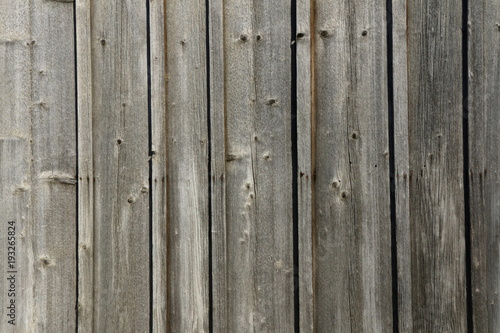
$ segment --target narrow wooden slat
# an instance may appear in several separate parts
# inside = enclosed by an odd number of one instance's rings
[[[315,122],[313,74],[314,46],[315,39],[314,30],[311,30],[311,26],[314,22],[313,2],[308,0],[298,0],[296,4],[297,24],[296,30],[297,56],[296,68],[297,74],[297,111],[298,187],[298,232],[299,242],[298,246],[299,258],[298,262],[299,282],[299,323],[301,332],[314,332],[315,325],[314,320],[314,242],[313,238],[314,222],[313,174],[314,166],[314,148]]]
[[[209,332],[209,288],[208,213],[208,151],[206,53],[205,47],[206,35],[206,23],[205,0],[190,0],[188,1],[166,1],[166,62],[167,140],[166,147],[168,155],[167,164],[167,213],[168,247],[167,251],[168,272],[168,307],[167,311],[169,332]]]
[[[33,289],[28,287],[33,285],[35,265],[33,258],[33,242],[34,235],[33,216],[31,200],[32,192],[31,147],[31,74],[31,48],[30,6],[29,2],[18,3],[0,0],[0,166],[0,264],[2,275],[0,282],[1,303],[0,314],[0,331],[8,333],[34,331],[35,311],[33,297]],[[16,287],[15,298],[9,296],[10,283],[6,271],[10,270],[8,264],[8,221],[15,221],[16,233],[15,237],[16,277]],[[13,319],[7,316],[11,299],[15,299],[15,327],[7,321]]]
[[[315,181],[314,186],[315,208],[315,327],[318,331],[351,332],[374,331],[386,332],[392,330],[390,222],[387,69],[386,46],[386,24],[385,3],[378,1],[316,1],[314,10],[315,56],[314,64],[315,78],[314,84],[315,94]]]
[[[16,327],[7,323],[6,304],[2,304],[2,320],[0,327],[1,332],[75,331],[76,319],[75,305],[76,297],[76,262],[75,247],[76,213],[76,162],[74,62],[73,19],[73,5],[35,0],[25,4],[1,2],[2,24],[0,43],[3,55],[2,79],[1,142],[2,175],[11,176],[2,180],[2,184],[8,184],[3,191],[2,202],[8,202],[1,215],[6,227],[8,220],[16,220],[16,252],[17,262],[16,297],[17,312]],[[3,265],[7,265],[7,259],[2,256]]]
[[[228,257],[226,211],[226,143],[225,114],[226,110],[225,103],[225,73],[224,42],[224,6],[222,0],[209,0],[209,29],[210,61],[209,65],[210,85],[210,124],[211,146],[211,214],[212,226],[211,230],[212,244],[212,289],[213,299],[212,303],[213,319],[213,332],[228,332],[228,272],[227,261]]]
[[[214,59],[214,75],[220,75],[220,67],[224,66],[224,88],[215,85],[217,116],[215,125],[220,127],[222,123],[220,111],[224,97],[225,137],[225,162],[221,153],[214,151],[214,170],[221,171],[224,162],[225,183],[215,183],[214,188],[225,190],[226,220],[218,216],[214,218],[216,230],[214,245],[226,241],[225,260],[221,257],[214,261],[214,272],[221,268],[223,275],[214,276],[225,281],[213,281],[218,293],[213,296],[226,299],[214,299],[214,304],[225,304],[227,317],[214,316],[214,321],[227,319],[227,323],[214,323],[214,327],[227,327],[228,332],[292,332],[294,320],[293,287],[293,247],[291,141],[290,97],[291,93],[290,4],[286,2],[257,2],[246,0],[223,2],[223,8],[217,7],[218,13],[223,19],[223,49],[213,56],[220,57],[220,52],[224,54],[223,64],[220,58]],[[222,148],[221,133],[214,134],[215,143]],[[227,286],[226,293],[221,292],[220,282]],[[220,255],[216,248],[214,255]],[[220,232],[225,226],[225,234]],[[219,214],[221,207],[214,214]]]
[[[92,144],[94,213],[93,217],[94,231],[94,278],[93,283],[94,293],[93,330],[97,332],[117,331],[122,332],[147,332],[149,328],[150,307],[149,268],[149,178],[147,51],[146,3],[142,2],[97,0],[90,3],[90,35],[92,80],[91,85],[81,89],[91,89],[92,103],[92,141],[80,144]],[[85,19],[76,24],[86,24]]]
[[[469,19],[468,40],[469,74],[468,78],[469,94],[468,112],[469,116],[469,157],[470,211],[472,250],[472,272],[473,318],[474,332],[500,332],[500,326],[500,171],[500,98],[500,64],[499,60],[500,48],[500,7],[498,1],[492,0],[469,1]]]
[[[407,1],[407,67],[394,69],[400,73],[407,70],[408,125],[398,124],[399,130],[406,130],[409,138],[408,151],[409,170],[406,181],[409,190],[408,219],[398,233],[399,261],[400,276],[412,276],[401,284],[400,295],[400,320],[406,331],[445,332],[465,332],[467,319],[465,279],[464,204],[462,120],[462,102],[461,1]],[[399,142],[395,142],[397,161],[406,158],[405,139],[399,138],[404,140],[400,149]],[[405,188],[398,187],[399,205],[407,205],[402,194]],[[400,94],[405,94],[404,90],[395,91]],[[405,182],[404,175],[399,185]],[[400,118],[401,123],[407,119]]]
[[[80,0],[75,3],[76,55],[77,97],[77,112],[78,170],[78,257],[78,332],[92,332],[93,328],[94,284],[93,278],[94,270],[94,185],[93,162],[93,139],[92,116],[92,60],[91,23],[90,0]]]
[[[412,308],[412,303],[406,301],[412,294],[411,255],[411,242],[400,240],[410,240],[409,177],[409,154],[408,117],[408,108],[407,43],[407,10],[406,1],[392,1],[392,8],[393,64],[393,73],[388,74],[393,76],[394,139],[395,143],[394,159],[395,163],[395,181],[396,229],[397,249],[397,257],[392,259],[397,261],[397,282],[398,290],[397,305],[400,332],[411,332],[413,327]]]
[[[166,52],[165,35],[165,1],[150,1],[150,53],[151,97],[151,132],[152,176],[152,223],[152,234],[153,288],[152,301],[153,299],[152,328],[154,333],[163,333],[167,331],[167,244],[167,221],[166,173],[166,160],[167,156],[166,145],[166,117],[165,82],[166,78],[165,57]]]
[[[76,322],[76,181],[76,133],[74,47],[74,24],[73,3],[33,0],[31,16],[32,24],[32,40],[31,44],[32,64],[31,72],[32,86],[31,126],[32,130],[32,168],[33,172],[32,189],[33,221],[35,225],[33,237],[33,246],[35,270],[34,291],[34,305],[37,316],[36,332],[69,332],[75,330]]]

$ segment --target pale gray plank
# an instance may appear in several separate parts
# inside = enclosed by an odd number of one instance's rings
[[[152,329],[154,333],[166,332],[168,327],[167,308],[167,251],[168,247],[167,240],[167,222],[166,162],[167,155],[166,146],[166,117],[165,82],[166,78],[165,71],[165,54],[166,50],[165,37],[165,1],[150,1],[150,46],[151,52],[150,56],[151,70],[151,132],[152,145],[151,149],[152,159],[152,208],[152,238],[153,284],[152,288],[153,312]]]
[[[369,331],[384,332],[392,330],[390,223],[388,120],[386,37],[386,25],[385,2],[373,1],[325,1],[315,1],[314,18],[315,44],[314,74],[315,132],[315,176],[314,191],[315,227],[314,231],[315,251],[315,328],[319,332],[356,332]]]
[[[209,332],[209,292],[208,265],[209,261],[208,240],[209,234],[208,223],[209,219],[208,210],[208,153],[206,53],[205,46],[206,24],[205,0],[191,0],[187,1],[166,1],[166,9],[166,90],[167,112],[166,118],[167,155],[167,215],[168,307],[167,312],[169,332]]]
[[[150,300],[149,275],[149,179],[147,48],[146,3],[136,1],[120,1],[114,2],[99,0],[90,2],[90,41],[91,49],[92,143],[94,206],[94,276],[93,285],[94,291],[93,330],[97,332],[149,332]],[[83,20],[77,24],[86,24]]]
[[[209,0],[209,16],[210,72],[210,107],[211,153],[211,210],[212,226],[211,230],[212,244],[212,287],[213,299],[212,303],[213,319],[213,332],[228,332],[228,286],[227,282],[228,274],[227,259],[228,259],[226,211],[226,143],[225,114],[226,110],[225,101],[225,72],[224,41],[224,5],[222,0]]]
[[[2,332],[20,332],[71,331],[75,329],[76,277],[75,237],[76,223],[76,161],[74,68],[73,13],[71,4],[51,3],[36,0],[25,3],[0,3],[2,27],[0,38],[0,45],[3,55],[2,77],[1,94],[2,98],[1,123],[2,150],[0,158],[6,171],[14,176],[11,180],[4,179],[6,185],[4,194],[7,208],[2,213],[2,218],[17,220],[17,259],[19,264],[17,283],[17,326],[10,326],[5,319],[0,324]]]
[[[2,294],[0,331],[8,333],[35,331],[36,323],[35,315],[36,311],[33,300],[34,294],[33,286],[35,265],[33,263],[33,243],[34,234],[32,224],[31,196],[32,190],[30,172],[30,146],[29,139],[18,137],[19,131],[14,137],[10,131],[2,129],[2,135],[11,135],[13,136],[0,137],[0,198],[2,202],[0,209],[0,217],[2,221],[0,239],[3,245],[0,251],[0,256],[2,271],[2,278],[0,282],[0,290]],[[10,267],[8,257],[13,248],[8,249],[8,240],[16,242],[9,244],[15,247],[15,262]],[[15,235],[9,235],[9,221],[14,221]],[[15,271],[14,289],[9,279],[12,275],[6,271]],[[5,121],[4,116],[11,112],[1,107],[0,116]],[[6,85],[0,84],[0,93],[5,93]],[[11,300],[14,300],[14,314],[9,308]],[[26,116],[28,109],[18,110]],[[21,93],[9,96],[21,97]],[[19,125],[14,122],[9,122],[14,126]],[[2,68],[0,72],[6,74]],[[19,117],[24,119],[30,120],[25,117]],[[22,93],[22,89],[17,90]]]
[[[407,8],[406,1],[393,1],[392,15],[393,23],[393,69],[394,133],[395,149],[394,153],[395,167],[395,187],[396,223],[397,257],[392,260],[397,260],[398,308],[399,330],[403,332],[411,332],[413,328],[412,303],[404,300],[411,298],[412,292],[411,257],[411,242],[405,240],[410,240],[409,175],[408,96],[407,56]]]
[[[408,120],[407,131],[409,140],[408,149],[409,171],[407,178],[409,193],[409,206],[407,228],[398,234],[398,246],[404,246],[404,252],[400,251],[398,266],[402,275],[411,275],[411,280],[402,284],[400,306],[405,311],[400,313],[401,322],[407,331],[444,332],[465,332],[467,317],[466,311],[463,172],[462,107],[461,1],[421,1],[407,2],[407,76]],[[399,159],[407,154],[403,150]],[[399,150],[399,142],[394,145]]]
[[[76,33],[76,42],[77,100],[77,116],[78,126],[77,130],[78,150],[78,174],[79,178],[78,191],[78,299],[78,332],[93,332],[94,288],[93,276],[94,272],[94,192],[93,157],[92,99],[92,66],[91,23],[90,0],[80,0],[75,3]]]
[[[468,107],[469,119],[469,153],[470,211],[472,250],[472,267],[473,323],[475,332],[500,332],[500,326],[500,173],[500,101],[499,97],[500,89],[500,3],[495,0],[484,0],[480,1],[469,1],[469,47],[469,103]]]
[[[36,332],[69,332],[75,330],[76,322],[76,184],[76,124],[75,101],[74,32],[73,5],[68,3],[33,0],[31,15],[32,24],[31,41],[32,66],[31,70],[32,88],[31,126],[33,142],[32,147],[32,160],[33,179],[32,196],[34,232],[33,237],[33,249],[35,270],[34,291],[34,305],[36,314]]]
[[[33,288],[34,280],[33,244],[34,234],[33,217],[31,200],[32,192],[31,147],[31,78],[30,71],[32,66],[30,48],[31,38],[30,3],[0,1],[0,165],[0,264],[2,275],[0,282],[1,303],[0,314],[0,332],[12,333],[34,331],[36,325]],[[15,244],[16,268],[15,326],[8,323],[12,318],[7,317],[10,300],[8,293],[10,284],[5,273],[8,269],[7,237],[9,221],[16,221],[16,235]]]
[[[298,0],[296,4],[297,22],[296,34],[297,64],[297,113],[298,185],[298,233],[299,241],[298,245],[299,257],[298,263],[299,285],[299,323],[301,332],[315,332],[314,314],[314,243],[313,236],[314,214],[314,184],[313,180],[315,141],[315,131],[314,86],[314,79],[314,54],[310,54],[314,51],[315,34],[311,32],[311,25],[314,21],[313,12],[314,7],[311,6],[311,1],[305,0]]]
[[[226,185],[227,295],[227,329],[231,332],[293,332],[293,244],[290,95],[291,91],[290,4],[286,2],[257,2],[246,0],[224,2],[223,8],[224,26],[225,108],[226,132]]]

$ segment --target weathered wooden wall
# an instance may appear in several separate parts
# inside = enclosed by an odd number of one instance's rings
[[[253,0],[119,1],[101,0],[0,0],[0,268],[0,332],[500,332],[500,55],[500,0],[429,0],[401,1],[321,0],[267,1]],[[15,224],[15,266],[8,268],[12,257],[8,226]],[[10,298],[16,301],[16,325],[9,324]],[[10,295],[10,275],[15,274],[15,296]]]

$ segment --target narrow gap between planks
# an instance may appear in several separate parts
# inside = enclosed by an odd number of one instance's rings
[[[393,23],[392,0],[386,0],[387,48],[387,70],[388,76],[387,80],[388,88],[388,125],[390,160],[389,162],[390,176],[389,182],[390,186],[390,208],[391,230],[391,251],[392,297],[393,325],[393,333],[399,332],[398,301],[398,274],[397,241],[396,199],[396,181],[395,158],[395,144],[394,121],[394,79],[393,56]]]
[[[206,79],[207,109],[206,108],[207,115],[207,133],[208,167],[208,235],[208,284],[209,310],[208,316],[209,318],[209,333],[213,332],[213,280],[212,272],[213,274],[212,229],[212,154],[211,150],[212,146],[211,127],[211,107],[210,64],[210,0],[205,0],[205,19],[206,33],[205,38],[206,70]]]
[[[80,185],[79,180],[79,156],[78,125],[79,127],[78,118],[78,76],[77,51],[78,47],[77,43],[77,25],[76,4],[76,0],[73,4],[73,27],[74,49],[74,63],[75,73],[74,77],[75,109],[75,144],[76,164],[75,168],[76,190],[75,197],[76,209],[75,224],[76,228],[75,247],[76,275],[75,314],[75,332],[78,333],[79,329],[78,325],[79,321],[79,285],[80,281],[79,272],[79,202]]]
[[[297,107],[297,46],[296,42],[297,26],[297,5],[296,0],[291,0],[290,4],[291,6],[291,75],[291,143],[292,165],[292,202],[293,210],[292,214],[293,218],[293,264],[294,268],[293,272],[294,298],[294,330],[296,333],[300,332],[300,315],[299,292],[299,253],[298,218],[298,142]]]
[[[471,231],[470,208],[470,195],[469,172],[469,132],[468,109],[468,104],[469,100],[468,95],[469,91],[468,86],[468,34],[468,0],[462,0],[462,97],[463,119],[462,123],[463,139],[463,171],[464,191],[465,247],[466,252],[465,256],[466,264],[466,292],[467,332],[472,333],[473,329],[472,284],[471,247]]]
[[[146,26],[147,36],[147,86],[148,90],[147,95],[148,119],[148,148],[149,162],[148,160],[149,172],[148,182],[149,190],[148,194],[149,206],[149,282],[149,329],[150,333],[153,333],[153,309],[154,303],[153,272],[154,268],[153,255],[153,179],[153,161],[152,159],[154,154],[152,144],[152,106],[151,83],[151,33],[150,10],[150,0],[145,0],[146,4]]]

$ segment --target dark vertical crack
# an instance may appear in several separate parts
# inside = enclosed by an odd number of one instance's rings
[[[297,28],[297,23],[296,0],[291,0],[291,75],[291,137],[292,177],[292,205],[293,209],[292,213],[293,225],[293,262],[294,270],[293,274],[294,296],[294,331],[298,333],[300,330],[300,318],[299,295],[299,257],[298,218],[298,139],[297,116],[297,46],[296,42]]]
[[[468,74],[469,70],[468,61],[468,0],[463,0],[462,3],[462,97],[463,119],[462,125],[463,145],[463,169],[464,191],[465,246],[466,248],[466,290],[467,328],[469,333],[473,333],[473,315],[472,292],[472,276],[471,253],[471,230],[470,207],[470,194],[469,171],[469,134],[468,105],[469,101]]]
[[[146,0],[146,8],[147,40],[147,95],[148,103],[147,101],[148,109],[148,137],[149,173],[148,182],[149,190],[148,194],[149,204],[149,297],[149,331],[153,333],[153,308],[154,304],[153,285],[153,271],[154,267],[153,256],[153,180],[152,182],[153,174],[153,157],[154,153],[152,145],[152,105],[151,98],[152,100],[151,89],[151,33],[150,10],[150,1]]]
[[[73,4],[73,22],[74,54],[74,69],[75,73],[74,78],[75,104],[75,143],[76,163],[75,167],[76,189],[76,212],[75,221],[76,231],[75,249],[76,271],[75,273],[76,277],[76,283],[75,290],[76,288],[75,307],[75,332],[78,333],[79,311],[79,236],[79,191],[80,187],[79,178],[79,151],[78,147],[79,143],[78,138],[79,129],[78,116],[78,99],[77,54],[77,38],[76,1]]]
[[[391,231],[391,256],[392,278],[392,300],[393,322],[393,332],[399,332],[399,328],[398,289],[398,268],[397,245],[397,231],[396,208],[396,186],[395,147],[394,114],[394,79],[393,56],[393,21],[392,0],[386,0],[387,44],[387,66],[388,114],[389,149],[390,189],[390,209]]]
[[[212,144],[211,129],[211,119],[210,114],[211,108],[210,61],[211,60],[210,55],[210,0],[205,0],[206,26],[205,46],[206,48],[206,75],[207,97],[207,131],[208,167],[208,257],[209,255],[208,264],[208,286],[209,308],[208,318],[209,320],[209,332],[213,332],[213,279],[212,275],[213,271],[213,262],[212,257],[213,253],[212,248],[212,190],[212,185],[211,181],[212,177],[212,165],[211,160],[212,156],[211,149]]]

